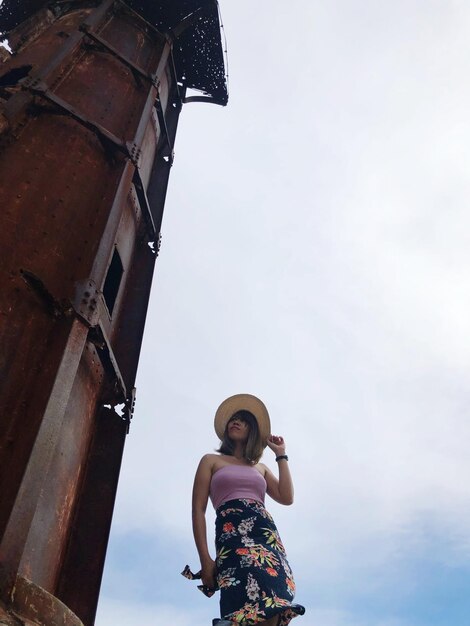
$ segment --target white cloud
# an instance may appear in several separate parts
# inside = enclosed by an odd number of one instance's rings
[[[192,479],[199,457],[216,446],[211,423],[217,404],[227,395],[244,390],[259,394],[270,407],[275,431],[286,435],[296,482],[296,502],[293,508],[272,507],[305,595],[312,581],[342,582],[359,567],[369,574],[382,564],[397,563],[406,551],[419,550],[438,535],[446,546],[436,556],[443,562],[468,562],[470,494],[465,477],[469,475],[468,371],[470,363],[469,214],[470,85],[469,8],[463,2],[311,3],[223,3],[224,22],[229,36],[232,101],[227,109],[187,106],[182,114],[164,224],[164,233],[140,367],[136,416],[127,445],[114,528],[116,533],[134,529],[166,534],[170,540],[191,542],[190,497]],[[335,608],[315,622],[328,626],[369,626]],[[381,626],[409,626],[383,618]]]

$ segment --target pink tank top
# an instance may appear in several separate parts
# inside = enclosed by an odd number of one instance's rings
[[[267,486],[266,480],[259,471],[252,467],[232,464],[227,464],[215,472],[212,477],[210,487],[210,497],[215,510],[224,503],[233,499],[253,499],[264,503]]]

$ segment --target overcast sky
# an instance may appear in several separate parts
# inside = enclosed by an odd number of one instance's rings
[[[292,508],[268,502],[287,548],[297,583],[297,601],[306,606],[307,615],[294,621],[297,626],[468,626],[470,611],[470,422],[468,418],[470,357],[470,5],[462,0],[290,0],[222,0],[221,8],[229,49],[230,101],[227,109],[201,104],[185,104],[181,117],[163,227],[163,234],[139,370],[136,412],[127,442],[96,626],[208,626],[218,614],[218,598],[207,599],[179,574],[185,564],[199,567],[191,533],[190,500],[193,476],[200,457],[217,446],[212,415],[226,396],[244,391],[261,396],[270,410],[274,433],[285,436],[297,493]],[[268,450],[263,461],[275,470],[273,454]],[[212,544],[212,512],[208,524]]]

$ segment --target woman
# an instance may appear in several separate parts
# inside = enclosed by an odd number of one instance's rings
[[[282,437],[270,435],[270,422],[268,412],[261,400],[249,394],[238,394],[225,400],[218,409],[215,418],[215,430],[222,442],[217,454],[207,454],[200,461],[195,478],[193,492],[193,528],[195,541],[201,564],[201,577],[205,589],[220,588],[221,619],[214,619],[213,625],[228,626],[234,623],[243,625],[286,626],[295,615],[304,614],[304,608],[292,603],[295,586],[284,548],[271,516],[264,507],[264,497],[266,492],[279,503],[289,505],[293,503],[293,486],[289,469],[285,443]],[[209,496],[216,511],[216,561],[211,558],[207,544],[205,513]],[[279,469],[279,479],[259,460],[266,445],[275,453]]]

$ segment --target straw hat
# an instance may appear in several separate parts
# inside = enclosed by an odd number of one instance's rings
[[[222,441],[226,426],[231,417],[237,412],[241,410],[249,411],[256,418],[262,441],[264,446],[267,446],[266,442],[271,431],[270,418],[266,407],[262,401],[256,397],[250,394],[238,394],[230,397],[223,401],[217,410],[214,421],[215,432]]]

